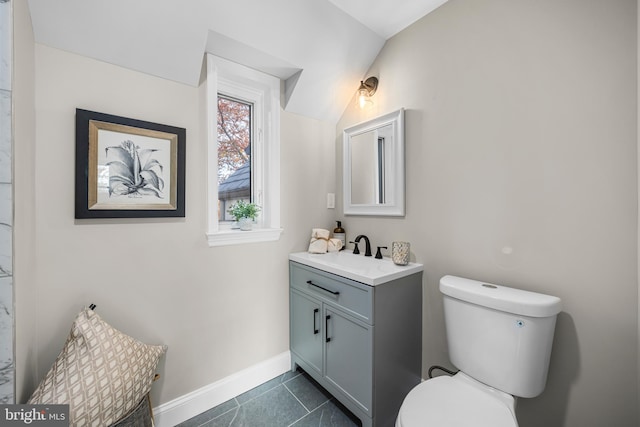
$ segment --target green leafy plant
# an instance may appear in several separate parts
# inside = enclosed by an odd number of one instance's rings
[[[249,218],[255,220],[260,210],[259,206],[253,203],[249,202],[248,203],[242,200],[239,200],[228,209],[228,212],[238,221],[242,218]]]

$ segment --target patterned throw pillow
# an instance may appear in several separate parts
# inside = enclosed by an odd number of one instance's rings
[[[106,426],[111,425],[130,412],[150,390],[159,358],[165,353],[167,346],[147,345],[115,329],[104,321],[91,309],[85,308],[76,318],[63,349],[51,368],[34,392],[28,403],[33,404],[70,404],[70,426]]]

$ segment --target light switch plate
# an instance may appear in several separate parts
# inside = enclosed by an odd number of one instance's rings
[[[333,193],[327,193],[327,208],[330,209],[334,209],[335,207],[335,194]]]

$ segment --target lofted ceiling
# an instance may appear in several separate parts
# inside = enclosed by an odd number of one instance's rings
[[[361,80],[387,39],[448,0],[234,0],[230,1],[208,0],[55,0],[28,0],[36,42],[141,72],[193,86],[199,86],[204,53],[208,52],[279,77],[285,82],[285,110],[321,120],[337,121],[356,90]]]

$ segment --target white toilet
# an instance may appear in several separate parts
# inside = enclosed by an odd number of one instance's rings
[[[515,397],[534,397],[540,394],[545,388],[557,314],[561,311],[561,300],[557,297],[510,288],[453,276],[444,276],[440,282],[440,290],[444,295],[444,310],[450,361],[461,371],[453,376],[439,376],[421,383],[409,392],[402,404],[396,422],[397,427],[518,427],[515,415]]]

